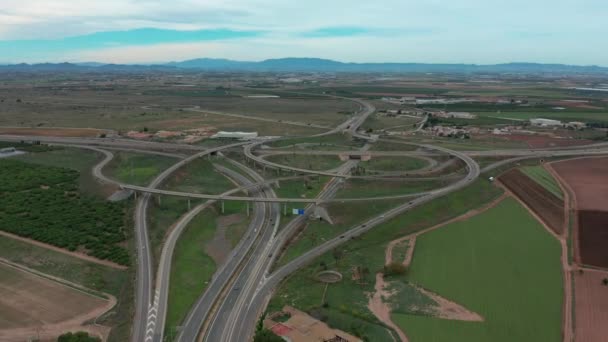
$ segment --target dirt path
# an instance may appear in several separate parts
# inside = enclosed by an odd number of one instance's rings
[[[17,235],[2,231],[0,231],[0,236],[2,236],[10,238],[33,245],[47,249],[67,255],[98,264],[121,270],[126,270],[128,267],[107,260],[103,260],[87,255],[83,253],[69,251],[55,246],[31,239],[27,238],[21,237]]]
[[[402,330],[391,320],[390,313],[391,313],[390,306],[383,299],[389,297],[393,294],[386,290],[386,284],[383,277],[383,273],[376,273],[375,293],[369,298],[368,307],[373,314],[382,322],[395,331],[402,342],[409,342],[408,338]]]
[[[112,309],[117,303],[117,299],[113,296],[104,292],[103,294],[106,298],[106,304],[90,311],[62,322],[44,325],[0,330],[0,341],[10,342],[15,341],[27,341],[34,337],[43,340],[53,340],[63,333],[70,331],[86,331],[101,338],[105,341],[111,329],[112,328],[95,324],[87,325],[83,325],[87,322],[94,321]],[[26,267],[7,261],[4,264],[29,272],[37,277],[48,278],[66,287],[75,288],[83,292],[88,289],[76,284],[32,270]]]
[[[398,244],[406,240],[410,240],[405,258],[403,262],[404,265],[409,265],[413,257],[415,246],[416,238],[421,235],[437,229],[452,223],[465,220],[481,213],[497,205],[508,196],[506,193],[484,206],[471,210],[461,215],[436,225],[391,241],[388,244],[385,251],[385,263],[392,262],[393,249]],[[405,333],[392,321],[390,316],[391,310],[389,304],[382,299],[390,297],[392,293],[386,291],[386,283],[381,273],[376,273],[375,291],[369,299],[368,307],[373,314],[382,322],[393,329],[398,335],[401,341],[405,342],[409,341]],[[423,289],[418,289],[436,301],[440,309],[439,317],[443,317],[449,319],[454,319],[479,321],[484,319],[482,317],[451,301]]]

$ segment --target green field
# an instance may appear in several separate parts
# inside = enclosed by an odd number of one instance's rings
[[[285,180],[279,182],[279,187],[274,189],[277,196],[281,198],[315,198],[321,190],[324,185],[329,179],[329,177],[321,176],[320,177],[314,176],[309,176],[301,179]]]
[[[110,178],[129,184],[144,186],[148,185],[158,174],[178,161],[178,159],[149,154],[140,154],[129,152],[114,152],[114,157],[111,162],[107,164],[103,171]]]
[[[413,341],[451,341],[561,341],[562,298],[563,292],[559,244],[515,199],[506,199],[496,207],[466,221],[454,223],[418,238],[413,261],[407,279],[456,302],[480,314],[486,320],[481,323],[473,323],[443,320],[434,318],[396,313],[392,315],[395,321]]]
[[[356,179],[351,179],[344,182],[343,186],[336,195],[336,198],[354,198],[373,197],[392,196],[410,194],[427,191],[434,189],[439,188],[448,184],[447,182],[437,181],[412,181],[390,180],[378,180]],[[406,202],[406,199],[401,200]]]
[[[191,162],[174,172],[167,180],[163,188],[177,191],[212,194],[218,194],[236,187],[230,180],[214,169],[212,161],[200,158]]]
[[[363,143],[352,140],[349,136],[341,134],[333,134],[319,137],[304,137],[284,139],[269,143],[268,145],[274,147],[278,148],[291,146],[299,144],[309,144],[308,149],[326,149],[347,150],[349,149],[363,146]]]
[[[371,230],[360,237],[349,241],[335,250],[318,258],[308,266],[293,274],[281,284],[270,303],[268,310],[275,311],[288,304],[311,313],[320,313],[332,327],[354,333],[371,341],[391,341],[389,330],[383,326],[367,308],[368,294],[373,291],[376,272],[381,271],[384,265],[384,253],[386,245],[389,241],[439,223],[482,205],[502,194],[501,189],[484,180],[479,180],[468,187],[423,205],[405,213]],[[287,254],[283,259],[291,259],[314,246],[327,237],[335,236],[351,226],[346,224],[333,226],[326,225],[317,227],[311,223],[305,231],[303,237],[287,250]],[[343,281],[329,286],[325,297],[326,305],[322,305],[325,285],[315,280],[315,274],[327,268],[337,270],[344,275]],[[381,212],[380,208],[366,208],[371,207],[370,203],[365,203],[358,207],[346,206],[334,209],[340,216],[357,215],[361,212]],[[352,267],[360,267],[367,271],[359,283],[351,279]]]
[[[265,158],[268,161],[286,166],[317,171],[323,171],[333,169],[339,166],[343,163],[338,156],[319,155],[287,154],[282,154],[280,155],[272,155]]]
[[[420,158],[408,157],[373,157],[368,161],[359,163],[359,165],[367,170],[380,171],[410,171],[420,169],[425,167],[429,165],[428,161]]]
[[[96,152],[84,149],[72,148],[55,148],[50,150],[38,152],[29,153],[11,158],[29,163],[55,167],[67,168],[75,170],[79,172],[79,189],[86,193],[101,197],[105,197],[106,193],[101,185],[94,177],[91,172],[92,167],[102,159],[100,154]]]
[[[1,159],[0,164],[0,229],[24,237],[33,239],[73,251],[81,249],[91,256],[112,261],[127,266],[130,261],[129,253],[121,244],[128,238],[129,232],[126,228],[125,207],[124,203],[108,202],[80,192],[78,184],[79,172],[75,170],[41,165],[34,165],[11,159]]]
[[[166,335],[172,340],[176,332],[175,328],[179,326],[198,297],[203,293],[204,289],[215,271],[216,267],[213,259],[204,252],[204,245],[212,239],[215,233],[217,216],[211,209],[207,209],[194,218],[182,234],[176,245],[172,261],[166,323]]]
[[[541,185],[547,190],[553,194],[558,198],[563,199],[563,194],[559,185],[550,173],[541,165],[535,166],[526,166],[521,168],[521,171],[536,182]]]

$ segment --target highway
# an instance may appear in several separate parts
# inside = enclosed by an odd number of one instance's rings
[[[215,334],[212,332],[214,324],[221,322],[216,319],[225,315],[226,310],[230,309],[237,298],[239,289],[247,284],[248,275],[251,271],[250,260],[260,258],[266,242],[270,240],[275,233],[280,221],[280,209],[277,205],[257,203],[254,209],[254,216],[245,235],[231,253],[227,260],[215,274],[212,280],[201,297],[197,301],[189,313],[178,336],[176,341],[195,341],[205,322],[204,333]],[[262,180],[261,176],[241,164],[233,162],[256,181]],[[274,191],[268,187],[260,190],[260,195],[270,197],[275,196]]]
[[[148,325],[152,320],[155,329],[153,337],[153,342],[158,342],[162,341],[165,334],[166,317],[167,309],[172,258],[177,241],[187,226],[199,213],[207,208],[216,201],[211,200],[198,205],[180,218],[174,225],[174,227],[164,243],[157,273],[155,294],[158,298],[154,311],[155,315],[148,318]],[[234,258],[234,254],[243,252],[249,249],[247,242],[255,240],[250,238],[249,234],[253,233],[262,226],[264,210],[259,209],[263,206],[258,206],[254,208],[252,219],[246,234],[248,234],[246,238],[241,240],[228,259]],[[241,191],[241,187],[249,186],[253,183],[247,178],[238,173],[224,167],[216,165],[216,169],[241,186],[235,189],[229,190],[223,194],[229,194]]]
[[[93,168],[92,173],[100,180],[144,195],[137,197],[135,215],[135,231],[137,248],[136,301],[132,340],[136,342],[159,342],[163,340],[169,288],[171,260],[176,243],[181,233],[192,219],[214,201],[228,200],[254,202],[251,221],[243,237],[214,275],[205,291],[190,310],[177,337],[177,341],[188,342],[197,340],[210,341],[247,341],[251,339],[257,319],[266,306],[273,291],[285,277],[341,244],[413,208],[467,186],[478,178],[481,172],[472,156],[503,156],[512,158],[489,165],[483,171],[488,171],[511,162],[524,159],[608,154],[608,143],[572,147],[529,150],[455,151],[438,146],[388,140],[382,140],[418,146],[424,151],[390,151],[386,152],[352,151],[295,151],[299,154],[314,154],[333,155],[342,153],[396,156],[422,156],[449,155],[464,161],[467,175],[442,188],[413,194],[375,197],[334,199],[335,195],[344,179],[351,178],[350,171],[359,161],[350,159],[334,171],[314,171],[270,162],[254,153],[255,148],[272,140],[236,143],[209,149],[200,146],[150,142],[125,139],[12,136],[2,135],[0,140],[17,141],[38,141],[84,148],[104,154],[105,158]],[[218,170],[238,184],[236,188],[219,195],[191,193],[159,189],[162,183],[175,171],[195,159],[231,148],[242,148],[246,158],[262,166],[286,170],[299,174],[313,174],[332,177],[317,198],[277,198],[270,185],[278,180],[302,177],[297,176],[266,180],[249,167],[229,160],[247,176],[226,167],[216,166]],[[317,246],[271,273],[272,266],[287,243],[300,228],[317,204],[336,202],[388,200],[388,199],[405,199],[405,203],[352,227],[346,232]],[[147,215],[148,205],[153,194],[208,200],[181,217],[164,244],[155,283],[153,265],[147,233]],[[112,153],[99,147],[161,154],[183,158],[157,176],[147,187],[121,183],[104,176],[102,170],[114,158]],[[358,113],[333,129],[311,137],[347,132],[354,137],[370,141],[370,137],[357,130],[376,109],[364,100],[344,98],[360,104]],[[280,211],[279,203],[308,203],[304,215],[295,218],[279,231]],[[264,154],[286,153],[265,149]],[[245,190],[248,195],[236,195]]]

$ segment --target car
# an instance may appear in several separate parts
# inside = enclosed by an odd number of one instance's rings
[[[341,234],[340,238],[344,238],[346,236],[342,235]]]
[[[385,218],[385,215],[383,214],[379,216],[381,217],[379,218]]]

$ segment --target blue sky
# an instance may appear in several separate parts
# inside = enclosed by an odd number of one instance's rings
[[[2,0],[0,11],[0,63],[30,62],[95,61],[113,63],[155,63],[203,57],[242,60],[257,60],[286,57],[317,57],[356,62],[394,62],[473,63],[485,64],[520,61],[608,66],[608,44],[604,43],[608,30],[608,0],[394,0],[366,1],[354,0],[309,0],[305,1],[283,0],[91,0],[78,2],[71,0]]]

